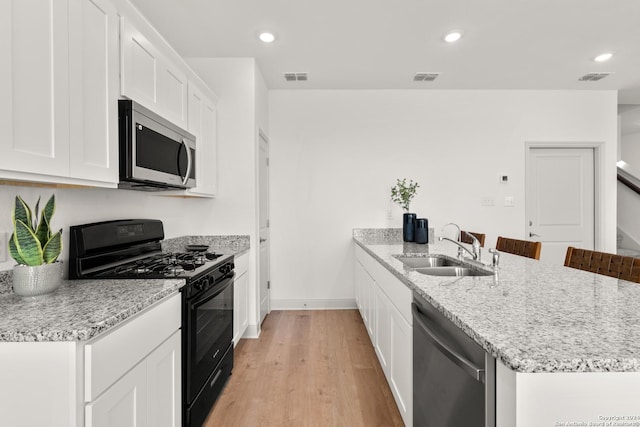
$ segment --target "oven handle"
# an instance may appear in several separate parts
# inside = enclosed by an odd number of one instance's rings
[[[236,272],[232,271],[226,274],[218,284],[225,284],[219,287],[214,285],[215,287],[215,292],[211,292],[214,288],[209,289],[206,292],[195,297],[191,297],[189,300],[189,306],[191,311],[195,306],[207,301],[216,296],[228,288],[233,282],[233,278]]]

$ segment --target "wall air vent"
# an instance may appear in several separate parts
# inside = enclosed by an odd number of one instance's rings
[[[285,72],[283,74],[286,81],[307,81],[308,79],[308,73],[306,72]]]
[[[441,73],[437,73],[434,72],[430,73],[416,73],[413,79],[415,81],[426,81],[430,82],[435,80],[440,74]]]
[[[580,81],[598,81],[612,74],[611,72],[592,72],[594,73],[590,73],[586,74],[578,79]]]

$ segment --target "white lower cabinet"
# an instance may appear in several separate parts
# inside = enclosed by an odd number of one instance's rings
[[[247,329],[249,320],[249,294],[248,254],[244,254],[234,259],[236,275],[234,282],[234,311],[233,338],[234,346],[237,345]]]
[[[181,295],[176,293],[115,327],[88,341],[30,342],[0,342],[0,425],[15,427],[45,426],[50,427],[181,427]]]
[[[146,358],[147,396],[147,418],[149,427],[181,427],[181,331],[179,330]]]
[[[177,294],[147,312],[94,340],[85,345],[85,394],[86,408],[85,415],[86,427],[128,427],[177,427],[181,425],[181,320],[181,296]]]
[[[112,386],[95,401],[86,406],[86,414],[85,427],[137,427],[149,425],[147,417],[147,377],[145,364],[140,364],[134,368]]]
[[[86,405],[86,427],[138,427],[142,426],[165,427],[177,427],[181,426],[180,397],[181,385],[180,381],[181,339],[179,330],[174,335],[159,347],[145,359],[128,372],[94,401]]]
[[[359,246],[355,246],[355,273],[356,301],[368,333],[405,425],[412,426],[413,412],[413,336],[411,311],[412,293],[408,287],[397,279]]]

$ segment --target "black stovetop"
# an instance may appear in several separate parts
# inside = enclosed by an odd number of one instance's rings
[[[209,252],[207,246],[193,245],[199,249],[182,252],[162,252],[161,241],[165,238],[162,221],[150,219],[134,219],[132,220],[115,220],[74,226],[70,227],[69,272],[69,279],[139,279],[178,278],[193,279],[204,274],[213,274],[219,270],[226,270],[222,275],[228,274],[229,269],[233,269],[233,254]],[[232,263],[223,269],[222,265]]]

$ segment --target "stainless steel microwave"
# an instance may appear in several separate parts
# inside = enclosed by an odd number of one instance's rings
[[[151,191],[192,188],[196,185],[196,137],[175,125],[132,100],[119,100],[119,163],[120,181],[118,187],[126,189]]]

